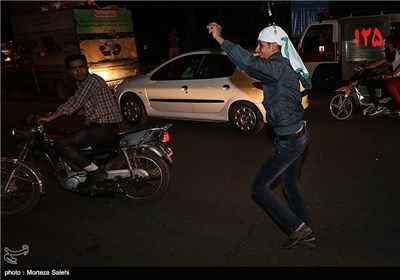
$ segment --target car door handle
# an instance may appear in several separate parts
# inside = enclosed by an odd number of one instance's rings
[[[230,88],[230,86],[228,85],[224,85],[222,86],[223,90],[229,90]]]
[[[180,88],[184,91],[187,91],[188,90],[188,86],[184,85]]]

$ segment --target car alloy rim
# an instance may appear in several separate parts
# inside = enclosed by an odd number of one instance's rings
[[[235,125],[244,131],[249,131],[253,129],[255,127],[257,120],[256,113],[255,115],[254,111],[247,107],[240,107],[236,112],[234,119],[235,123]]]

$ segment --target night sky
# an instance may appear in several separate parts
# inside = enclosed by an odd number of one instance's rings
[[[167,41],[168,35],[172,28],[176,27],[181,38],[183,51],[197,48],[216,47],[216,44],[207,33],[205,26],[211,21],[215,21],[223,25],[223,34],[226,38],[236,40],[242,45],[249,47],[255,47],[256,41],[259,31],[270,23],[275,22],[290,33],[291,24],[290,11],[290,1],[274,1],[274,9],[273,16],[269,17],[266,12],[266,1],[148,1],[95,1],[101,7],[112,4],[131,9],[138,50],[142,46],[144,41],[149,41],[153,51],[153,55],[164,55],[168,46]],[[329,1],[329,10],[332,15],[341,16],[347,16],[352,11],[354,15],[365,10],[365,1]],[[1,42],[12,39],[10,16],[10,11],[7,6],[7,1],[1,1],[2,25]],[[368,9],[378,11],[383,10],[392,12],[394,4],[399,1],[370,1]]]

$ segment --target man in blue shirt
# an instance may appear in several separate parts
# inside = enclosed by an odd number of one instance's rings
[[[252,197],[273,219],[288,236],[281,248],[288,249],[300,244],[315,240],[315,235],[310,226],[311,222],[308,211],[299,182],[299,176],[301,164],[301,156],[306,147],[308,140],[308,135],[305,121],[303,121],[303,108],[301,102],[302,96],[300,90],[300,83],[307,89],[311,88],[311,84],[307,70],[285,32],[278,26],[270,26],[261,31],[258,40],[256,51],[258,56],[253,55],[238,45],[224,39],[221,35],[221,26],[216,23],[210,23],[207,27],[208,31],[227,54],[231,61],[250,76],[262,82],[264,94],[263,103],[267,113],[268,124],[273,128],[276,135],[274,148],[261,165],[252,183]],[[271,185],[275,179],[280,176],[283,191],[287,198],[289,207],[272,191]]]

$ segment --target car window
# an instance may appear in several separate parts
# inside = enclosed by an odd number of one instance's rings
[[[191,55],[182,57],[176,59],[165,65],[157,71],[152,75],[151,80],[172,80],[191,79],[195,77],[198,70],[198,67],[200,63],[202,58],[205,55]]]
[[[332,42],[333,26],[332,24],[327,24],[325,25],[320,25],[312,26],[308,29],[303,41],[302,47],[304,52],[309,52],[311,47],[316,45],[317,44],[328,43]]]
[[[321,25],[311,26],[308,30],[304,40],[313,41],[311,42],[320,41],[331,41],[332,39],[332,35],[333,27],[330,23],[326,25]]]
[[[205,56],[205,58],[203,63],[201,67],[199,75],[200,79],[203,79],[226,77],[233,75],[234,71],[235,71],[236,67],[229,59],[227,55],[215,54],[210,54]]]

